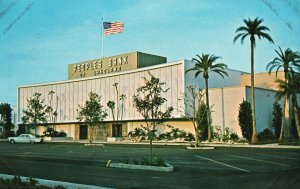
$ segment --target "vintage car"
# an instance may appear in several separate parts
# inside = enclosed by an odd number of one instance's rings
[[[11,144],[18,143],[29,143],[33,144],[36,143],[40,143],[44,142],[42,138],[35,137],[34,135],[30,134],[22,134],[17,137],[9,137],[8,140]]]

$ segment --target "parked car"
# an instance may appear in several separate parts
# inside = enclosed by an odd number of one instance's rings
[[[36,143],[40,143],[44,142],[42,138],[35,137],[34,135],[30,134],[22,134],[17,137],[9,137],[8,140],[11,144],[18,143],[29,143],[33,144]]]

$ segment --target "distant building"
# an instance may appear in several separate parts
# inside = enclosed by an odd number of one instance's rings
[[[174,107],[172,117],[167,123],[173,126],[194,133],[192,123],[184,116],[192,110],[184,103],[184,95],[187,91],[187,86],[192,85],[201,88],[205,88],[204,81],[201,77],[195,78],[193,73],[185,73],[187,69],[193,67],[194,63],[188,60],[184,60],[168,63],[166,58],[159,56],[138,52],[125,54],[68,65],[68,80],[63,81],[22,86],[18,87],[18,123],[21,124],[21,118],[23,115],[23,111],[27,106],[27,99],[37,92],[42,94],[46,104],[49,104],[49,90],[56,92],[52,103],[59,114],[55,123],[47,123],[56,125],[56,130],[66,132],[68,137],[72,137],[74,140],[87,139],[88,135],[88,128],[77,120],[77,113],[78,105],[83,105],[88,98],[88,94],[92,91],[102,96],[102,104],[108,109],[105,104],[110,100],[115,100],[116,96],[113,84],[118,82],[119,94],[125,94],[127,98],[121,106],[125,109],[121,127],[114,126],[112,116],[110,111],[108,111],[109,115],[105,121],[105,125],[100,128],[95,137],[100,140],[110,140],[113,138],[127,136],[128,132],[133,130],[143,124],[143,117],[138,113],[133,105],[132,96],[136,93],[136,89],[144,84],[143,77],[148,77],[148,72],[161,79],[161,81],[166,82],[166,88],[170,88],[165,95],[167,101],[163,108],[170,106]],[[211,73],[209,80],[209,86],[210,102],[213,107],[212,114],[213,126],[221,126],[221,132],[224,133],[226,127],[241,136],[241,133],[238,122],[238,111],[239,105],[244,99],[251,102],[249,84],[249,74],[239,71],[227,69],[228,77],[223,78],[218,75]],[[259,88],[255,88],[257,119],[257,130],[260,131],[271,126],[272,116],[272,105],[274,101],[275,91],[274,81],[264,73],[260,79],[255,78]],[[44,125],[38,128],[38,133],[41,134],[45,129]],[[167,129],[161,126],[160,131]]]

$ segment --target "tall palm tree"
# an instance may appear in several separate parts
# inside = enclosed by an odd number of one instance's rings
[[[276,54],[277,53],[278,57],[275,57],[272,61],[268,63],[266,68],[269,72],[269,74],[271,73],[273,69],[276,69],[276,77],[279,70],[279,69],[283,69],[284,73],[284,81],[287,85],[288,82],[289,74],[294,74],[296,70],[300,70],[300,53],[298,52],[293,51],[289,48],[287,49],[283,52],[281,48],[279,46],[279,51],[275,50]],[[290,126],[289,111],[290,107],[289,102],[290,98],[289,95],[285,95],[284,105],[283,112],[282,116],[283,116],[282,120],[281,129],[279,140],[283,140],[283,132],[285,126],[286,128],[286,137],[288,138],[290,133],[289,130]]]
[[[289,79],[288,78],[288,74],[290,73],[294,73],[296,68],[296,70],[300,70],[300,53],[295,51],[293,51],[289,48],[287,49],[283,52],[281,48],[279,46],[279,51],[277,50],[274,51],[277,53],[278,57],[275,57],[272,61],[268,63],[266,69],[268,70],[269,74],[276,68],[276,77],[279,70],[279,69],[283,68],[285,80]]]
[[[199,74],[202,74],[204,79],[205,79],[206,95],[206,102],[207,110],[208,110],[210,109],[209,100],[208,86],[209,72],[214,72],[218,74],[224,78],[224,75],[228,76],[227,71],[226,73],[225,68],[227,68],[227,65],[223,63],[216,63],[216,62],[220,57],[213,55],[207,54],[203,54],[202,52],[202,55],[196,55],[196,58],[192,58],[192,61],[196,63],[195,64],[193,68],[187,70],[186,73],[191,71],[195,71],[195,78],[198,77]],[[208,140],[211,141],[211,132],[210,125],[211,127],[210,118],[210,111],[208,111],[207,116],[208,132]]]
[[[245,38],[249,36],[250,37],[251,53],[251,96],[252,102],[251,106],[252,110],[252,120],[253,118],[252,124],[253,128],[253,132],[251,140],[252,143],[257,143],[256,122],[255,106],[254,87],[254,49],[256,44],[256,40],[255,37],[259,37],[257,38],[259,39],[263,38],[268,40],[269,42],[274,43],[271,37],[267,32],[271,30],[267,27],[262,25],[263,19],[256,18],[252,21],[249,17],[248,19],[244,19],[243,21],[245,25],[238,28],[236,30],[237,35],[234,38],[233,42],[235,43],[240,37],[242,45],[243,43]]]
[[[279,100],[283,98],[284,97],[289,100],[291,96],[292,99],[293,105],[295,124],[295,125],[297,132],[299,140],[300,140],[300,135],[299,116],[299,107],[297,101],[297,94],[299,94],[300,92],[300,74],[298,73],[293,73],[295,74],[290,74],[287,76],[287,80],[281,80],[277,79],[276,81],[278,84],[279,91],[277,91],[276,96],[277,100]],[[281,128],[281,132],[280,136],[282,136],[283,130],[283,125]],[[284,109],[286,108],[285,106]]]

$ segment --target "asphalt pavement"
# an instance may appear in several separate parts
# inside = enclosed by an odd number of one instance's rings
[[[136,159],[148,158],[150,152],[149,145],[141,144],[106,144],[103,146],[86,146],[80,143],[56,143],[36,144],[32,145],[28,144],[17,144],[13,145],[5,142],[0,142],[0,173],[14,175],[67,182],[90,185],[114,188],[173,188],[177,189],[186,188],[283,188],[295,188],[295,186],[300,186],[300,149],[256,148],[239,148],[217,147],[213,150],[187,150],[185,145],[158,145],[153,148],[154,156],[163,158],[167,162],[171,164],[175,167],[175,171],[170,173],[150,171],[110,168],[106,167],[107,161],[117,162]]]

